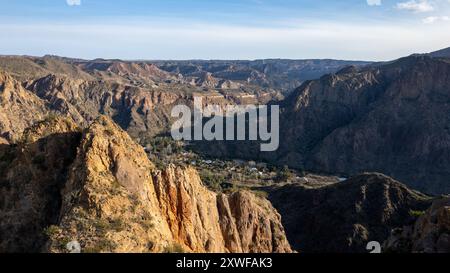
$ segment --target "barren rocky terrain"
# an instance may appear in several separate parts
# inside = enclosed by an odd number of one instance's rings
[[[450,118],[449,98],[450,62],[444,50],[430,55],[415,55],[386,63],[351,62],[328,60],[196,61],[156,61],[86,60],[58,57],[0,56],[0,252],[68,252],[67,243],[79,242],[82,252],[218,252],[222,253],[365,252],[368,241],[382,242],[385,252],[449,252],[449,216]],[[167,136],[172,120],[170,113],[172,107],[180,103],[192,106],[193,96],[202,96],[206,104],[233,105],[250,104],[281,104],[281,147],[276,153],[259,153],[259,142],[210,142],[193,144],[173,141]]]

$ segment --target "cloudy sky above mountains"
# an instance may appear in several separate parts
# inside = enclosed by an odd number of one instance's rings
[[[247,59],[270,58],[326,58],[376,60],[387,60],[417,52],[422,53],[450,46],[450,0],[349,0],[345,1],[327,0],[135,0],[121,1],[99,0],[42,0],[38,1],[16,0],[0,0],[0,34],[3,38],[0,44],[0,54],[22,54],[35,55],[54,54],[66,56],[88,58],[159,59]]]

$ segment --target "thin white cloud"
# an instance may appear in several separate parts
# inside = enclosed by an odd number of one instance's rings
[[[67,5],[72,6],[80,6],[81,4],[81,0],[66,0]]]
[[[435,23],[439,21],[450,21],[450,17],[448,16],[430,16],[423,19],[422,22],[426,24],[431,24]]]
[[[411,1],[397,3],[396,7],[400,10],[404,10],[409,11],[416,13],[429,12],[434,10],[434,8],[432,4],[427,0],[417,0],[419,1],[413,0],[409,0]]]
[[[363,23],[358,24],[353,22],[339,23],[328,21],[305,21],[301,24],[281,28],[265,27],[252,27],[229,25],[195,24],[177,21],[166,23],[136,22],[119,24],[106,21],[101,24],[84,22],[64,25],[52,24],[0,24],[0,36],[10,37],[0,45],[0,53],[12,54],[44,55],[49,53],[59,55],[92,59],[97,57],[131,59],[249,59],[272,58],[322,58],[388,60],[418,52],[430,52],[450,45],[450,36],[442,34],[450,32],[450,23],[446,22],[440,25],[419,23],[412,25],[408,23],[395,25],[390,22],[377,24]],[[112,45],[105,48],[105,44]]]
[[[382,3],[382,1],[380,0],[367,0],[367,4],[370,6],[380,6]]]

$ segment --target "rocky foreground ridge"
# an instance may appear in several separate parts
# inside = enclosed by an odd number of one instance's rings
[[[204,187],[195,169],[169,166],[164,170],[157,170],[149,160],[141,147],[108,118],[101,116],[86,129],[81,130],[72,121],[62,118],[56,118],[41,122],[25,131],[21,142],[14,145],[0,144],[0,220],[0,252],[66,252],[67,242],[78,241],[84,252],[172,252],[176,251],[199,252],[291,252],[279,215],[267,200],[263,200],[249,192],[239,191],[229,195],[213,193]]]

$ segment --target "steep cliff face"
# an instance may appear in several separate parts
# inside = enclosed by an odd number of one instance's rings
[[[314,189],[297,186],[288,186],[271,189],[269,199],[280,213],[290,242],[295,249],[305,252],[334,253],[341,253],[346,252],[357,253],[366,252],[366,246],[369,241],[376,241],[382,243],[388,239],[392,229],[414,223],[415,219],[410,212],[416,210],[423,210],[429,207],[431,202],[429,197],[411,190],[402,184],[390,178],[380,174],[363,174],[337,184]]]
[[[178,168],[170,166],[164,171],[157,171],[141,147],[108,118],[101,116],[81,133],[73,122],[59,119],[42,122],[25,132],[23,146],[0,145],[0,154],[7,164],[1,163],[0,214],[2,220],[0,226],[0,252],[33,252],[38,251],[67,252],[66,244],[77,240],[84,252],[153,252],[176,251],[203,252],[291,252],[290,247],[285,236],[280,217],[267,200],[262,200],[248,192],[238,192],[231,195],[218,195],[205,188],[195,170]]]
[[[415,226],[413,237],[413,245],[412,252],[439,253],[450,253],[450,198],[448,197],[434,202],[431,208],[428,209],[424,215],[420,217]]]
[[[163,214],[166,218],[175,239],[188,249],[195,252],[267,253],[276,252],[290,252],[290,247],[284,234],[284,229],[281,224],[281,218],[268,201],[261,199],[250,193],[244,191],[236,192],[230,195],[218,194],[211,192],[204,187],[196,171],[192,168],[182,169],[171,166],[165,171],[156,173],[155,178],[156,191]]]
[[[152,183],[151,173],[155,168],[147,158],[141,147],[134,143],[127,134],[105,117],[101,117],[84,132],[78,150],[77,157],[71,168],[67,182],[61,194],[63,200],[57,227],[49,242],[48,250],[53,252],[66,251],[64,242],[77,240],[85,251],[92,252],[133,252],[160,251],[169,244],[171,236],[167,226],[162,217]]]
[[[384,246],[388,251],[409,253],[413,252],[418,253],[450,253],[450,197],[445,197],[435,201],[431,207],[421,215],[420,211],[416,212],[419,216],[418,220],[412,225],[401,227],[394,230]]]
[[[0,137],[1,137],[10,141],[16,141],[23,131],[37,121],[44,119],[46,115],[48,115],[49,111],[44,102],[34,94],[24,89],[18,81],[17,81],[7,73],[0,71]]]
[[[50,121],[39,123],[27,130],[23,135],[24,142],[18,145],[10,145],[0,144],[0,252],[38,252],[46,239],[44,230],[47,226],[58,224],[58,215],[62,202],[60,192],[65,185],[70,167],[76,156],[76,151],[81,135],[78,128],[73,122],[63,119],[56,119]]]
[[[342,71],[305,84],[301,87],[286,101],[282,118],[282,135],[286,136],[278,152],[279,162],[306,168],[311,170],[354,175],[366,171],[381,172],[403,181],[415,189],[429,193],[448,193],[450,189],[449,179],[450,153],[450,93],[448,87],[450,83],[450,63],[444,59],[435,59],[424,56],[412,56],[392,63],[360,70],[355,68]]]
[[[173,92],[166,92],[162,90],[146,89],[119,83],[121,81],[89,81],[53,75],[49,75],[28,84],[27,88],[49,103],[53,110],[70,116],[79,123],[86,125],[93,121],[97,117],[101,114],[109,116],[124,129],[134,137],[138,137],[142,134],[147,136],[151,136],[169,129],[170,109],[180,100],[185,100],[185,95]]]

